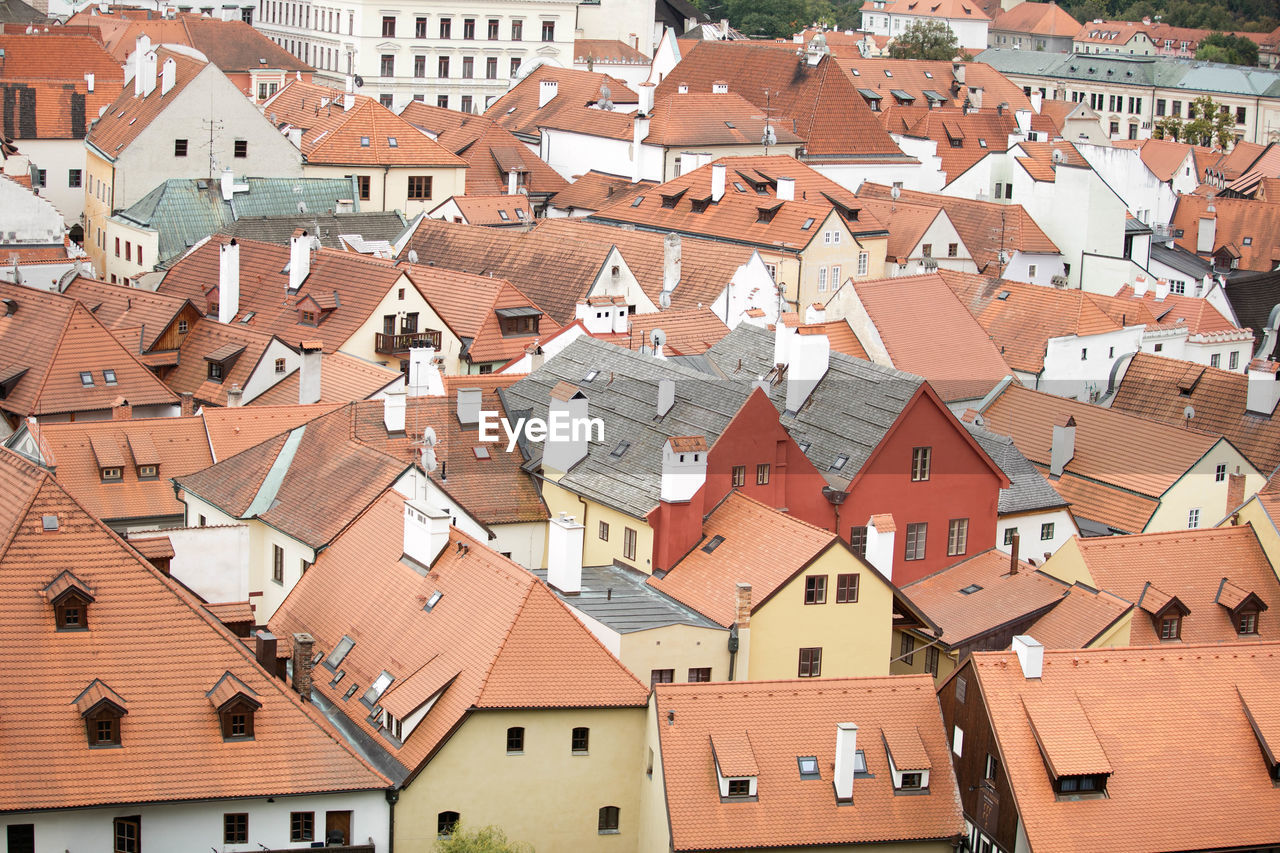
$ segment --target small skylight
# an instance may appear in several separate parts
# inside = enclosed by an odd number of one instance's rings
[[[94,383],[92,372],[88,371],[82,371],[79,375],[83,387],[92,387]]]
[[[249,311],[244,314],[241,318],[239,322],[242,324],[248,324],[252,320],[256,313],[257,312]]]
[[[116,372],[112,369],[105,369],[102,371],[105,384],[110,385],[117,385],[117,379]]]
[[[324,657],[323,651],[317,651],[313,657],[312,662],[313,667],[318,664]]]
[[[599,375],[600,371],[598,370],[590,370],[584,378],[583,382],[591,382]]]
[[[979,138],[978,142],[980,147],[984,149],[988,147],[987,141],[983,138]]]
[[[865,756],[865,752],[862,750],[857,750],[855,754],[854,768],[855,774],[863,774],[867,773],[867,768]]]
[[[56,531],[59,529],[58,515],[47,514],[42,516],[42,529],[47,532]]]
[[[346,692],[343,697],[344,701],[350,699],[358,689],[358,684],[353,683]]]
[[[810,442],[800,442],[798,445],[802,453],[807,453],[810,446]]]
[[[346,673],[344,669],[337,670],[337,672],[331,682],[331,686],[336,687],[339,682],[344,678]]]
[[[636,197],[631,206],[634,208],[639,206],[644,200],[644,196],[642,195]]]
[[[860,71],[856,68],[851,68],[850,70],[853,76],[858,77],[856,76],[860,76]]]
[[[892,71],[888,70],[889,69],[884,69],[884,73],[887,78],[892,78],[893,76]]]
[[[610,455],[614,458],[622,458],[632,444],[629,441],[621,440]]]
[[[847,455],[838,455],[831,465],[829,470],[836,471],[842,470],[848,460]]]
[[[509,115],[515,112],[517,107],[513,106],[507,110],[506,114]]]
[[[498,213],[500,220],[505,221],[509,221],[510,218],[506,210],[499,210]]]
[[[932,72],[928,71],[924,71],[924,76],[928,79],[933,79],[933,75]]]
[[[1251,246],[1253,241],[1252,242],[1252,237],[1243,237],[1243,246]]]
[[[341,664],[354,645],[354,640],[348,636],[344,635],[325,662],[326,666],[335,669]]]
[[[525,211],[521,208],[517,208],[515,212],[518,220],[523,220],[526,218]]]
[[[437,590],[429,597],[424,607],[425,611],[429,612],[438,604],[441,599],[443,594],[441,591]]]
[[[716,535],[705,544],[702,549],[705,553],[712,553],[725,539],[725,537],[720,535]]]
[[[797,758],[800,777],[803,779],[816,779],[820,778],[817,758],[814,756],[802,756]]]
[[[370,138],[366,136],[362,136],[360,139],[360,147],[370,147]]]
[[[490,459],[490,454],[487,448],[483,446],[475,446],[473,449],[474,454],[477,459]]]
[[[745,193],[746,189],[742,183],[736,181],[732,183],[735,190],[741,193]]]
[[[731,129],[736,129],[734,124],[730,121],[726,121],[724,122],[726,126],[727,127]]]
[[[387,137],[387,143],[389,147],[398,147],[398,141],[396,137]]]
[[[1002,301],[1007,300],[1010,295],[1010,291],[1005,290],[999,293],[996,298]]]
[[[814,217],[810,217],[805,220],[802,226],[802,230],[808,230],[811,228],[815,221]]]
[[[381,696],[394,680],[394,677],[384,669],[362,698],[362,701],[370,705],[375,704]]]
[[[975,584],[971,584],[959,590],[961,594],[970,595],[983,589],[982,585]]]

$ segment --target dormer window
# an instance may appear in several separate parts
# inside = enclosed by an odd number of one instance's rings
[[[224,368],[222,364],[218,362],[209,362],[207,374],[209,380],[220,383],[224,380]]]
[[[1159,633],[1161,641],[1180,640],[1180,630],[1182,618],[1180,614],[1173,614],[1160,619]]]
[[[1221,582],[1215,601],[1228,611],[1228,615],[1240,636],[1255,636],[1258,632],[1259,613],[1267,609],[1267,605],[1257,594],[1236,585],[1224,577]]]
[[[106,467],[101,469],[101,479],[105,482],[122,480],[122,468],[118,467]]]
[[[746,778],[737,778],[728,780],[727,796],[730,798],[744,798],[750,796],[751,792],[751,780]]]
[[[125,700],[118,694],[99,679],[94,679],[76,698],[73,702],[85,723],[87,740],[90,748],[105,748],[116,747],[122,745],[121,732],[121,721],[127,710]]]
[[[1152,621],[1153,630],[1161,642],[1179,641],[1181,637],[1182,618],[1190,614],[1190,609],[1175,596],[1167,594],[1147,581],[1138,600],[1138,605],[1141,610],[1147,612]]]
[[[82,631],[88,629],[88,607],[95,599],[90,587],[69,571],[63,571],[42,590],[54,610],[56,630],[61,631]]]
[[[714,732],[711,736],[712,756],[722,802],[735,801],[755,801],[757,796],[757,786],[758,768],[751,743],[745,731]]]
[[[1257,628],[1258,612],[1255,610],[1246,610],[1239,613],[1237,617],[1237,632],[1241,635],[1255,635],[1258,633]]]
[[[316,312],[308,310],[300,310],[300,323],[307,325],[316,325]]]
[[[928,788],[931,763],[918,730],[914,727],[894,727],[882,731],[890,773],[895,791],[905,793],[925,792]]]
[[[250,740],[254,738],[254,714],[262,706],[255,692],[229,671],[226,671],[210,691],[206,695],[218,715],[223,741]]]
[[[158,466],[153,464],[151,465],[142,465],[138,466],[138,477],[140,480],[155,479],[158,477]]]
[[[1061,776],[1056,781],[1056,793],[1060,795],[1075,796],[1091,794],[1099,794],[1105,791],[1107,777],[1103,774],[1096,774],[1092,775]]]

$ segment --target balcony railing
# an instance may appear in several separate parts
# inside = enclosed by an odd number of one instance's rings
[[[439,351],[441,346],[441,332],[434,330],[425,330],[420,332],[395,334],[375,333],[375,351],[381,353],[407,353],[411,348],[430,347]]]

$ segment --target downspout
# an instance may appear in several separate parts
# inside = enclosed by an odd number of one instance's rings
[[[382,208],[385,213],[386,210],[387,184],[387,179],[389,174],[390,164],[384,166],[384,175],[382,199]]]
[[[395,806],[398,801],[400,793],[399,789],[395,787],[390,787],[385,790],[385,796],[389,806],[388,818],[389,820],[389,830],[387,846],[388,853],[394,853],[394,848]]]
[[[730,628],[728,643],[729,658],[728,681],[735,681],[736,658],[738,651],[739,643],[738,629],[736,623]]]

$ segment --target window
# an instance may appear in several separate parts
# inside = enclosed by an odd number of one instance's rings
[[[519,57],[511,57],[509,76],[513,78],[518,76],[521,60]]]
[[[451,39],[451,18],[442,18],[439,23],[439,39]]]
[[[417,55],[413,57],[413,76],[416,78],[426,78],[426,55]]]
[[[995,757],[988,753],[985,760],[984,773],[983,778],[988,781],[992,781],[996,779],[997,765],[997,761]]]
[[[825,292],[827,289],[827,269],[821,266],[818,270],[817,288],[819,292]]]
[[[247,158],[247,140],[235,140],[233,144],[234,148],[234,158]]]
[[[174,144],[174,157],[186,157],[188,148],[188,139],[175,139]]]
[[[767,463],[757,464],[757,472],[756,479],[757,485],[765,485],[769,483],[770,479],[770,465]]]
[[[34,824],[10,824],[6,827],[7,847],[9,853],[35,853],[35,839]]]
[[[711,667],[704,667],[702,668],[690,668],[688,671],[688,681],[691,683],[711,682]]]
[[[609,526],[608,522],[600,521],[598,531],[598,538],[603,541],[608,541],[609,537]]]
[[[901,637],[900,650],[900,658],[905,664],[909,665],[913,664],[914,657],[915,639],[912,635],[904,633]]]
[[[927,523],[909,523],[907,527],[907,531],[904,560],[924,560],[926,551]]]
[[[1180,639],[1180,632],[1181,616],[1174,615],[1162,618],[1160,624],[1160,640],[1176,640]]]
[[[140,465],[138,468],[138,476],[139,480],[154,479],[158,476],[158,466],[154,465]]]
[[[391,38],[395,37],[396,27],[396,18],[393,16],[382,16],[382,37],[387,38]]]
[[[248,813],[232,813],[224,815],[224,844],[248,844]]]
[[[485,75],[486,79],[493,80],[498,78],[498,57],[486,57]]]
[[[125,261],[132,261],[132,243],[128,241],[124,242],[125,250]]]
[[[916,772],[904,772],[901,777],[901,790],[918,790],[922,788],[922,773]]]
[[[606,806],[599,809],[598,824],[598,832],[601,834],[615,834],[619,832],[619,825],[620,809],[615,806]]]
[[[938,673],[939,651],[937,645],[931,645],[926,648],[926,661],[925,666],[927,672],[936,677]]]
[[[1210,366],[1214,368],[1220,368],[1220,354],[1215,353],[1210,356]]]
[[[798,677],[819,677],[821,673],[821,660],[822,650],[819,646],[815,648],[800,648],[799,655]]]
[[[826,604],[826,595],[827,575],[808,575],[805,579],[805,587],[804,602],[806,605],[815,604]]]
[[[464,19],[463,34],[463,40],[474,40],[475,36],[476,24],[475,19]]]
[[[383,54],[380,59],[380,76],[385,77],[394,77],[394,55]]]
[[[950,520],[948,535],[948,556],[958,556],[967,553],[967,534],[969,522],[968,518]]]
[[[739,487],[745,485],[746,469],[745,465],[732,466],[732,487]]]
[[[70,169],[68,172],[68,187],[77,188],[82,186],[82,170],[78,169]]]
[[[125,818],[117,818],[113,820],[114,853],[140,853],[141,849],[140,840],[140,827],[141,819],[139,815]]]
[[[415,30],[414,37],[418,39],[427,39],[427,17],[417,17],[415,20]]]
[[[286,360],[283,358],[276,358],[274,364],[274,369],[276,374],[281,374],[285,373],[286,367]]]
[[[460,817],[459,812],[449,811],[438,812],[437,821],[437,836],[443,838],[447,838],[451,836],[455,827],[459,821]]]
[[[571,733],[571,751],[574,753],[587,753],[589,744],[589,728],[585,727],[574,727]]]
[[[511,23],[511,32],[510,39],[513,41],[522,41],[523,27],[523,21],[519,20],[513,20]]]
[[[1087,360],[1087,348],[1081,348],[1081,361]]]
[[[1247,610],[1238,614],[1237,619],[1237,629],[1239,634],[1244,635],[1252,635],[1257,634],[1257,628],[1258,612],[1255,610]]]
[[[1218,464],[1215,469],[1215,482],[1223,482],[1226,478],[1226,464]]]
[[[1055,526],[1051,521],[1047,523],[1042,523],[1040,531],[1040,537],[1042,541],[1052,540],[1054,536]]]
[[[551,42],[555,40],[555,23],[552,21],[543,21],[541,29],[541,38],[543,42]]]
[[[499,19],[488,19],[487,24],[487,38],[490,40],[499,40]]]
[[[841,269],[840,265],[834,265],[831,267],[830,282],[832,289],[836,289],[840,284],[840,277]]]
[[[1234,370],[1238,369],[1239,361],[1239,351],[1233,351],[1229,353],[1228,366],[1229,370]]]
[[[278,584],[283,584],[283,569],[284,553],[283,548],[277,545],[273,545],[273,557],[272,580]]]
[[[967,684],[967,680],[961,676],[956,679],[956,689],[955,693],[957,702],[963,704],[966,698]]]
[[[371,189],[371,178],[367,175],[357,175],[356,178],[358,191],[360,200],[369,200]]]
[[[963,730],[958,726],[953,726],[952,743],[952,747],[953,753],[957,756],[962,756],[962,752],[964,736]]]
[[[1037,264],[1028,264],[1028,276],[1033,279],[1037,276]]]
[[[867,275],[869,267],[869,252],[860,252],[858,256],[857,269],[857,275],[861,277]]]
[[[672,683],[674,680],[674,669],[655,669],[651,671],[651,685],[666,683]]]
[[[856,603],[858,599],[860,580],[860,573],[837,574],[836,603]]]
[[[866,550],[868,529],[866,525],[860,526],[852,526],[850,532],[850,547],[859,558],[865,558],[866,554]]]
[[[117,384],[117,377],[116,372],[112,369],[104,369],[102,372],[105,384],[109,386]]]
[[[1236,124],[1246,124],[1246,107],[1236,107]]]
[[[464,95],[460,97],[460,111],[467,113],[471,113],[473,109],[473,97],[470,95]]]
[[[1188,529],[1198,528],[1200,525],[1200,508],[1191,508],[1188,513],[1188,521],[1187,525]]]
[[[508,727],[506,734],[506,752],[509,754],[516,754],[523,753],[524,747],[524,727]]]
[[[186,334],[188,330],[188,324],[186,320],[179,320],[178,325],[178,330],[179,334]]]
[[[121,256],[120,246],[121,248],[121,241],[119,237],[115,237],[115,249],[114,253],[117,258]]]
[[[474,77],[474,57],[468,56],[462,57],[462,77],[465,79],[470,79]]]
[[[912,464],[911,477],[912,481],[926,481],[930,479],[931,447],[915,447],[912,452]]]
[[[290,842],[309,842],[314,840],[314,812],[292,812],[290,823]]]
[[[637,531],[629,527],[624,527],[624,533],[623,554],[625,559],[632,560],[636,560],[637,544]]]
[[[442,56],[438,58],[438,63],[437,76],[440,78],[449,78],[449,66],[450,64],[448,56]],[[443,106],[447,107],[447,103]]]
[[[954,258],[958,256],[958,243],[948,243],[948,257]]]
[[[433,180],[432,176],[409,176],[408,181],[408,198],[412,200],[429,200],[432,195],[433,185]]]
[[[208,362],[208,379],[220,383],[224,377],[224,372],[223,365],[219,362]]]
[[[91,371],[81,371],[79,375],[82,387],[93,387],[94,383],[93,375]]]

